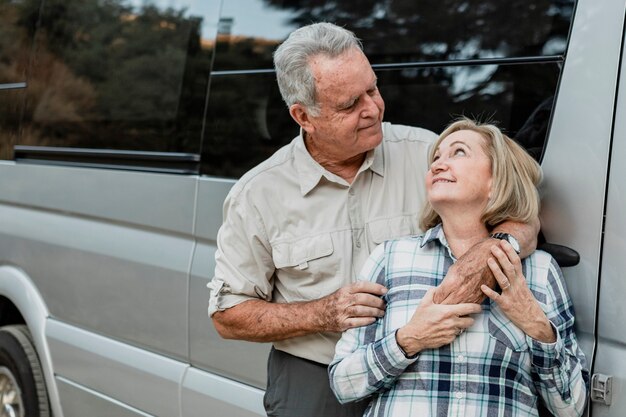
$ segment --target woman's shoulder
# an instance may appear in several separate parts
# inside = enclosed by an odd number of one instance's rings
[[[559,266],[555,259],[547,252],[540,250],[536,250],[526,258],[522,260],[523,273],[530,288],[543,291],[555,286],[559,287],[563,285],[563,277]]]
[[[395,270],[405,268],[412,269],[416,267],[429,268],[433,265],[432,258],[440,255],[440,248],[435,245],[428,245],[428,236],[423,235],[415,235],[389,240],[384,243],[384,252],[388,268]]]
[[[553,263],[554,259],[549,253],[542,250],[536,250],[523,260],[523,264],[529,264],[534,267],[539,268],[544,268],[549,267],[549,265]]]
[[[385,241],[381,246],[383,246],[386,253],[402,250],[406,250],[408,248],[415,250],[421,249],[425,240],[425,234],[420,234],[418,235],[412,235],[391,239]]]

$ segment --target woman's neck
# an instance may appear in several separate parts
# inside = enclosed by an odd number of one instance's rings
[[[486,226],[480,219],[480,215],[469,212],[462,213],[458,213],[447,215],[441,215],[443,230],[453,255],[458,259],[462,256],[473,246],[489,236],[489,232]]]

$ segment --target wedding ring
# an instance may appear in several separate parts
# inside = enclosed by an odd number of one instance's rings
[[[503,291],[509,288],[511,285],[509,281],[507,281],[505,286],[501,286],[501,288]]]

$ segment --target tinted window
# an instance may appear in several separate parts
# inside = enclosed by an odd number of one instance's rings
[[[12,150],[16,141],[24,95],[23,89],[26,85],[26,71],[30,58],[38,9],[37,5],[33,4],[38,2],[0,0],[0,159],[12,159]]]
[[[332,22],[352,30],[362,39],[365,52],[379,77],[379,86],[386,102],[386,121],[426,127],[438,133],[454,117],[462,115],[496,122],[519,141],[538,159],[542,152],[566,48],[569,29],[574,10],[575,0],[369,0],[347,2],[291,0],[240,0],[224,2],[220,19],[202,155],[202,172],[211,175],[237,177],[272,154],[278,147],[290,141],[298,132],[298,127],[291,119],[279,96],[272,68],[272,53],[291,31],[315,21]]]
[[[488,58],[505,58],[531,56],[547,56],[564,54],[575,0],[373,0],[333,1],[283,0],[239,0],[224,1],[216,57],[215,70],[272,68],[271,55],[276,46],[293,30],[308,23],[322,21],[333,22],[353,30],[363,41],[365,51],[373,64],[382,63],[415,62]]]
[[[530,63],[512,65],[452,66],[419,68],[377,69],[380,90],[386,104],[385,121],[423,127],[439,133],[452,118],[462,115],[497,121],[498,125],[525,145],[536,157],[540,155],[552,106],[552,99],[558,80],[559,66],[553,63],[543,64]],[[207,122],[207,134],[202,158],[204,174],[233,177],[238,177],[273,153],[276,149],[292,140],[299,133],[299,128],[291,118],[279,95],[274,73],[266,73],[213,75]]]
[[[25,89],[0,89],[0,159],[11,159],[13,156],[13,146],[16,144],[20,118],[21,106],[24,100]]]
[[[38,9],[32,7],[35,2],[0,0],[0,84],[4,84],[20,82],[24,82],[26,78],[25,72],[30,58],[30,54]]]
[[[205,99],[217,25],[217,2],[197,2],[197,6],[185,1],[157,1],[131,2],[120,0],[46,0],[43,5],[40,27],[36,36],[36,60],[28,79],[28,97],[19,144],[70,147],[165,152],[199,152]]]
[[[386,102],[385,119],[390,122],[425,127],[439,134],[454,117],[465,116],[485,121],[489,120],[494,122],[508,134],[520,142],[536,159],[540,158],[552,107],[552,100],[557,84],[560,70],[558,65],[553,63],[543,64],[530,63],[472,66],[451,66],[377,71],[381,93]]]
[[[299,132],[299,128],[291,118],[281,97],[273,73],[255,73],[257,74],[216,76],[212,77],[206,125],[206,133],[202,156],[203,173],[216,176],[237,177],[268,157],[281,146],[289,142]]]

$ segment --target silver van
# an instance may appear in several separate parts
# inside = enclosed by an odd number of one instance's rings
[[[541,245],[561,263],[575,305],[579,340],[590,361],[593,378],[588,416],[623,416],[626,403],[626,278],[626,163],[626,109],[625,0],[377,0],[341,1],[223,0],[0,0],[0,416],[38,417],[131,416],[261,416],[268,345],[221,340],[207,316],[207,283],[213,276],[216,233],[222,221],[222,201],[238,177],[292,139],[298,131],[280,99],[271,62],[272,51],[293,29],[313,21],[332,21],[350,28],[360,37],[377,74],[386,106],[386,120],[440,131],[450,119],[461,114],[495,121],[540,160],[544,171]]]

